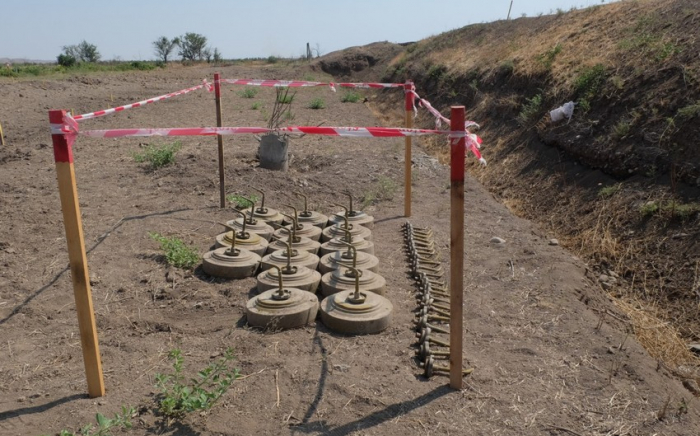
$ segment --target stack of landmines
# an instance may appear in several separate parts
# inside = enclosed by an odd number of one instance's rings
[[[430,377],[436,373],[448,373],[450,368],[434,365],[435,359],[449,359],[449,339],[443,335],[449,335],[448,325],[450,318],[450,294],[444,279],[444,271],[434,244],[432,230],[428,228],[419,228],[405,222],[403,229],[411,273],[417,284],[416,298],[418,303],[417,314],[415,322],[417,331],[416,336],[418,340],[416,354],[426,377]]]

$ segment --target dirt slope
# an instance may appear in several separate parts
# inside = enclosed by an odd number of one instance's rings
[[[700,2],[679,0],[627,1],[580,10],[465,27],[409,45],[389,63],[374,66],[375,80],[396,81],[415,80],[418,92],[448,116],[450,104],[466,105],[469,118],[481,124],[489,168],[480,169],[471,160],[469,170],[514,213],[535,220],[558,237],[565,246],[585,259],[598,278],[601,292],[607,291],[625,309],[630,323],[649,351],[689,376],[697,370],[698,360],[687,351],[686,344],[700,339],[697,323],[700,318],[700,149],[697,144],[700,131],[700,43],[695,36],[700,17]],[[551,123],[548,112],[569,101],[577,103],[571,122]],[[377,113],[384,113],[401,99],[384,93],[377,96]],[[444,145],[427,143],[432,154],[446,158]],[[433,119],[421,110],[419,126],[433,127]],[[388,123],[400,122],[402,115],[397,114]],[[670,326],[661,331],[650,326]]]
[[[464,365],[476,368],[462,392],[448,390],[445,378],[424,379],[414,359],[414,283],[409,279],[402,246],[402,140],[305,137],[293,141],[293,160],[288,174],[258,169],[252,137],[226,138],[226,174],[230,193],[251,193],[250,185],[267,190],[269,207],[291,203],[290,191],[305,191],[322,211],[330,211],[341,189],[351,189],[377,221],[373,236],[395,315],[391,328],[379,335],[348,337],[329,332],[320,322],[306,329],[264,334],[246,327],[243,306],[253,292],[254,280],[226,281],[205,276],[198,268],[190,275],[167,269],[148,231],[179,237],[203,254],[232,212],[219,210],[214,138],[184,138],[175,165],[154,172],[134,162],[132,154],[157,141],[79,139],[75,146],[76,169],[107,393],[102,399],[87,399],[46,111],[50,108],[70,108],[82,113],[189,87],[219,70],[223,77],[330,79],[302,66],[279,64],[271,67],[171,68],[164,71],[35,80],[0,80],[0,114],[9,144],[0,150],[0,388],[0,433],[11,435],[57,434],[62,428],[74,430],[94,420],[96,411],[110,416],[126,404],[138,407],[134,428],[126,434],[213,435],[288,434],[371,435],[421,434],[588,435],[700,434],[700,403],[628,334],[622,316],[598,288],[582,260],[549,241],[552,235],[511,213],[471,177],[467,180]],[[192,376],[229,346],[234,348],[243,377],[210,413],[190,416],[163,428],[154,403],[154,375],[171,371],[166,352],[179,346],[185,355],[187,376]],[[448,259],[449,212],[448,169],[423,152],[422,141],[415,141],[414,224],[433,227],[443,259]],[[211,126],[215,121],[213,96],[200,92],[81,124],[85,128]],[[294,111],[297,124],[368,126],[382,123],[368,105],[343,103],[326,88],[300,90]],[[273,91],[262,89],[253,101],[238,95],[239,88],[224,88],[225,126],[265,125],[263,111],[250,109],[256,100],[268,111]],[[328,107],[320,112],[306,108],[314,97],[324,99]],[[491,243],[495,235],[506,242]]]

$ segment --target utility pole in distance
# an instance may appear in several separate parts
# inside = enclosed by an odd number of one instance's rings
[[[507,18],[508,21],[510,19],[511,9],[512,11],[513,0],[511,0],[508,13]]]

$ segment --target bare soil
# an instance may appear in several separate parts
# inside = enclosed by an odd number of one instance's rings
[[[403,140],[334,138],[310,135],[293,140],[289,173],[260,170],[255,159],[256,141],[249,135],[225,138],[227,192],[250,194],[252,186],[266,190],[270,208],[297,201],[290,193],[304,191],[321,211],[330,211],[341,190],[350,189],[375,219],[374,240],[394,310],[392,327],[380,334],[350,337],[331,332],[321,324],[283,332],[262,332],[246,327],[243,307],[254,291],[254,280],[228,281],[208,277],[198,268],[192,274],[168,269],[148,231],[181,238],[204,254],[233,213],[219,209],[215,138],[184,138],[175,165],[152,171],[132,159],[145,143],[163,143],[152,138],[108,140],[79,138],[73,149],[107,394],[103,398],[88,399],[46,111],[61,107],[82,113],[186,88],[219,70],[224,78],[329,78],[299,65],[280,65],[173,68],[161,71],[35,80],[0,80],[0,117],[8,144],[0,150],[0,387],[0,433],[10,435],[56,434],[63,429],[75,430],[94,420],[96,411],[110,416],[126,404],[139,408],[131,434],[212,435],[288,434],[371,435],[419,434],[590,435],[700,435],[699,401],[629,334],[617,310],[591,278],[584,262],[550,241],[551,236],[528,221],[514,216],[475,180],[467,176],[465,247],[465,365],[475,369],[461,392],[451,391],[444,376],[425,379],[414,357],[414,282],[409,278],[400,228],[403,221]],[[171,371],[166,353],[177,346],[183,350],[187,374],[193,375],[228,347],[235,348],[238,366],[244,375],[213,410],[164,426],[155,406],[154,374]],[[410,222],[433,229],[447,267],[449,248],[449,169],[424,153],[422,141],[414,141],[413,215]],[[215,122],[213,95],[203,91],[80,124],[82,128],[212,126]],[[344,103],[326,88],[300,89],[294,104],[294,125],[369,126],[381,123],[368,105]],[[239,97],[240,88],[224,87],[224,126],[264,126],[263,113],[250,107],[257,100],[269,114],[274,93],[262,88],[254,100]],[[313,98],[324,98],[326,110],[306,109]],[[502,245],[490,242],[493,236],[506,240]]]

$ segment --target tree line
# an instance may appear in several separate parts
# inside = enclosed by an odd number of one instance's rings
[[[217,62],[223,60],[218,48],[212,48],[207,45],[207,38],[200,34],[188,32],[181,36],[177,37],[171,39],[165,36],[160,37],[153,42],[154,52],[159,62],[167,63],[177,47],[177,53],[183,62],[189,61],[194,62],[198,61]],[[57,56],[57,64],[67,67],[80,63],[96,63],[101,59],[101,55],[95,45],[84,40],[76,45],[62,46],[62,53]]]

